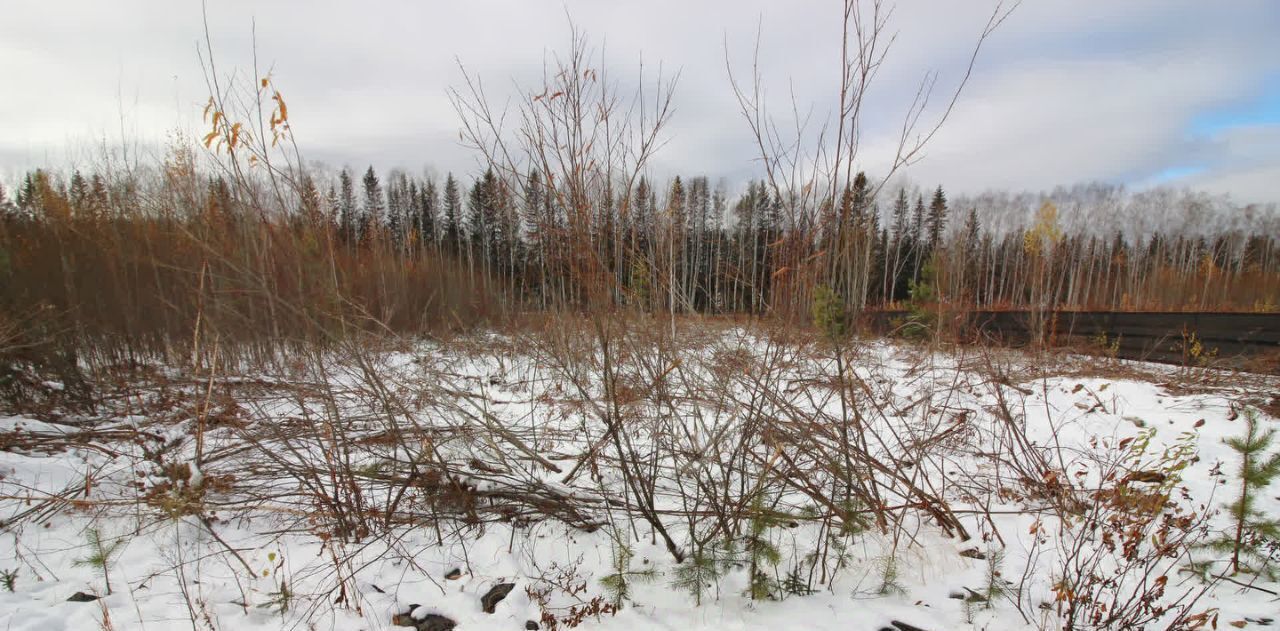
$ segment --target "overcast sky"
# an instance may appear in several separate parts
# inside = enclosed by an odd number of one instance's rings
[[[447,87],[460,84],[459,60],[501,94],[513,81],[532,87],[547,53],[567,46],[566,12],[602,47],[611,72],[633,73],[642,55],[647,69],[681,72],[669,140],[653,168],[660,173],[704,174],[736,183],[758,173],[748,129],[735,108],[725,68],[725,46],[744,73],[758,29],[762,30],[761,69],[775,109],[782,110],[790,91],[817,117],[830,116],[837,87],[840,4],[835,0],[743,0],[711,2],[692,0],[500,0],[368,2],[214,0],[208,3],[209,27],[218,68],[250,70],[254,22],[260,66],[269,67],[288,100],[295,134],[306,158],[337,166],[476,171],[476,157],[458,143],[458,118],[447,99]],[[1062,184],[1099,180],[1140,188],[1164,183],[1229,193],[1240,202],[1280,202],[1280,1],[1026,0],[983,49],[974,76],[952,117],[908,176],[914,181],[968,194],[992,188],[1042,190]],[[0,179],[11,182],[23,168],[84,164],[91,147],[127,136],[154,148],[177,129],[198,137],[201,108],[208,94],[196,49],[204,40],[200,5],[196,0],[5,0],[0,22]],[[868,106],[862,166],[873,175],[885,165],[888,141],[924,72],[938,70],[940,92],[952,88],[994,2],[987,0],[899,0],[892,28],[899,34]]]

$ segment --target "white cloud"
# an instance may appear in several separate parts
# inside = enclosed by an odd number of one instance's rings
[[[537,80],[546,51],[563,48],[567,41],[566,9],[604,51],[618,76],[631,75],[642,53],[649,69],[681,70],[672,139],[657,163],[658,170],[743,178],[755,170],[753,146],[728,88],[723,49],[726,39],[739,69],[745,71],[758,26],[763,31],[762,68],[776,110],[782,110],[790,90],[819,117],[830,114],[837,75],[839,12],[835,2],[817,0],[724,2],[539,0],[364,4],[328,2],[229,0],[210,4],[210,29],[221,72],[250,71],[254,22],[260,67],[272,71],[289,100],[295,130],[307,156],[340,165],[474,170],[475,158],[457,144],[458,122],[444,91],[460,81],[455,59],[462,59],[502,99],[514,78],[526,84]],[[1278,200],[1280,193],[1267,183],[1280,159],[1280,143],[1251,140],[1258,129],[1198,139],[1187,127],[1198,114],[1248,100],[1280,75],[1279,4],[1263,0],[1218,5],[1188,0],[1139,0],[1083,6],[1068,0],[1028,0],[987,44],[967,94],[911,179],[969,192],[994,187],[1033,189],[1091,179],[1133,183],[1172,168],[1200,165],[1204,171],[1186,182],[1233,192],[1240,199]],[[195,50],[204,35],[198,3],[130,0],[59,3],[19,0],[8,5],[0,29],[0,73],[8,88],[0,103],[0,170],[62,161],[69,146],[119,137],[122,114],[127,134],[158,145],[174,127],[198,134],[200,107],[208,93]],[[898,39],[868,105],[866,168],[872,172],[902,109],[927,69],[941,71],[940,92],[953,85],[992,3],[902,0],[895,12]]]

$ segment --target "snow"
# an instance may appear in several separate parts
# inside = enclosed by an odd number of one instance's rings
[[[587,531],[557,519],[471,524],[455,520],[406,524],[344,542],[307,525],[319,509],[284,471],[334,454],[323,434],[288,449],[267,441],[259,452],[244,444],[244,428],[310,426],[326,413],[322,404],[281,395],[274,387],[301,379],[289,374],[242,374],[221,379],[241,411],[238,421],[210,422],[202,463],[197,464],[193,435],[202,406],[122,410],[94,427],[151,432],[155,439],[108,439],[97,449],[74,438],[80,428],[18,416],[0,417],[0,446],[0,472],[0,570],[17,570],[15,592],[0,591],[0,628],[18,630],[111,629],[388,629],[396,613],[444,614],[464,629],[521,629],[542,612],[527,589],[549,589],[557,616],[604,593],[600,581],[610,573],[616,546],[610,526]],[[1277,388],[1275,378],[1226,376],[1139,364],[1092,366],[1093,360],[1057,358],[1049,371],[1031,370],[1035,359],[1014,354],[998,358],[1011,378],[1001,385],[984,378],[972,351],[935,352],[888,342],[870,342],[857,353],[853,369],[893,412],[885,418],[913,442],[957,424],[959,439],[913,470],[917,483],[942,490],[959,507],[989,510],[989,519],[965,512],[963,522],[975,538],[960,542],[924,519],[911,522],[902,541],[872,529],[848,540],[848,565],[813,595],[755,601],[746,597],[748,574],[739,562],[716,581],[701,606],[671,585],[677,565],[643,520],[631,528],[620,510],[597,515],[631,537],[630,571],[657,571],[652,582],[636,581],[621,611],[583,618],[583,627],[603,629],[880,629],[895,619],[925,629],[1059,628],[1052,607],[1018,609],[1006,599],[969,607],[951,595],[984,586],[988,562],[960,555],[964,550],[1001,551],[1004,577],[1025,575],[1028,602],[1052,601],[1061,528],[1021,499],[990,493],[961,500],[974,483],[1004,471],[992,458],[1005,431],[993,410],[1004,397],[1029,439],[1087,487],[1105,482],[1094,456],[1151,431],[1151,455],[1191,440],[1199,457],[1181,473],[1190,506],[1218,507],[1235,496],[1225,481],[1239,462],[1223,438],[1244,433],[1243,407]],[[477,490],[495,490],[514,481],[589,501],[623,485],[616,471],[586,472],[567,483],[564,475],[603,431],[590,410],[603,393],[597,380],[586,398],[528,342],[494,334],[455,344],[425,343],[411,350],[379,354],[377,371],[418,429],[451,430],[419,439],[463,462],[470,455],[508,473],[475,476]],[[351,432],[344,440],[354,469],[376,471],[387,462],[408,462],[429,452],[420,444],[379,444],[386,409],[364,389],[360,370],[335,355],[326,363],[328,382]],[[756,358],[773,350],[787,355],[791,367],[773,376],[777,390],[815,412],[838,410],[839,403],[815,376],[830,363],[811,347],[783,348],[749,331],[727,330],[689,352],[689,362],[745,351]],[[693,420],[686,473],[706,463],[699,456],[744,420],[733,400],[756,375],[732,372],[721,382],[708,370],[690,371],[724,398],[678,397],[678,415]],[[233,501],[239,491],[209,492],[209,525],[193,514],[166,515],[142,498],[171,479],[157,461],[188,466],[187,485],[252,482],[263,498],[246,505]],[[1265,593],[1219,582],[1197,605],[1197,610],[1218,610],[1223,623],[1276,616],[1280,603]],[[821,536],[812,522],[768,530],[780,550],[780,572],[802,564]],[[81,564],[90,528],[123,546],[108,568],[113,593],[107,596],[101,572]],[[477,432],[483,410],[563,470],[554,474],[508,444]],[[659,510],[680,509],[679,488],[689,477],[660,478]],[[480,596],[501,581],[517,585],[492,615],[481,611]],[[901,590],[880,590],[881,569],[893,557]],[[1264,513],[1280,516],[1280,490],[1271,487],[1259,501]],[[378,508],[391,498],[371,486],[365,501]],[[1171,586],[1192,587],[1199,580],[1185,574],[1168,577]],[[94,603],[66,602],[77,591],[104,596]],[[58,502],[35,518],[28,512],[55,496]],[[680,518],[671,518],[678,539],[688,534]],[[37,449],[22,437],[39,437],[51,446]],[[465,392],[466,396],[442,402],[442,392]],[[293,596],[281,607],[281,584]],[[500,451],[507,462],[484,461]],[[586,585],[572,596],[562,588]],[[1214,530],[1227,524],[1219,513]]]

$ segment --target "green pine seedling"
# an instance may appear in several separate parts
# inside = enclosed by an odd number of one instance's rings
[[[73,565],[83,567],[91,567],[99,571],[103,576],[107,595],[113,594],[109,576],[110,565],[114,557],[123,547],[124,539],[117,539],[109,543],[104,541],[99,530],[95,529],[90,529],[87,534],[87,538],[89,549],[89,556],[75,561]]]
[[[272,592],[268,594],[268,601],[261,606],[266,608],[270,608],[283,615],[289,611],[293,597],[293,593],[290,588],[288,582],[282,577],[280,581],[278,590]]]
[[[1008,581],[1003,578],[1001,569],[1004,559],[1004,552],[999,550],[991,550],[987,555],[987,563],[983,596],[984,608],[991,609],[996,599],[1012,595],[1013,591]]]
[[[715,556],[715,546],[707,546],[698,549],[676,568],[672,587],[689,592],[694,598],[696,606],[701,606],[705,594],[712,585],[718,583],[723,565],[720,559]]]
[[[814,326],[830,340],[834,342],[841,340],[848,333],[849,325],[849,318],[842,299],[829,285],[823,284],[815,288],[811,311]]]
[[[767,535],[767,530],[778,523],[776,517],[767,511],[762,500],[758,497],[753,503],[753,511],[749,526],[749,533],[744,542],[744,549],[748,558],[750,575],[747,595],[753,600],[773,599],[777,584],[764,570],[765,566],[775,568],[781,561],[781,553]]]
[[[630,569],[630,562],[634,554],[627,542],[620,536],[614,536],[612,572],[600,579],[601,584],[609,598],[615,606],[620,609],[626,600],[630,600],[632,583],[646,583],[657,579],[657,571],[651,568],[645,570],[635,571]]]
[[[17,568],[10,570],[0,570],[0,582],[7,592],[15,592],[18,569]]]
[[[894,595],[906,595],[906,588],[901,582],[896,558],[893,554],[889,554],[878,560],[880,579],[880,584],[877,590],[878,594],[883,596]]]
[[[788,596],[807,596],[813,594],[815,590],[813,590],[808,581],[802,574],[800,565],[796,564],[790,569],[784,578],[780,586],[782,592]]]
[[[1240,489],[1239,497],[1226,507],[1232,521],[1230,529],[1217,539],[1208,543],[1206,547],[1222,553],[1230,553],[1230,574],[1248,573],[1274,581],[1280,576],[1276,568],[1270,565],[1269,553],[1264,548],[1265,541],[1280,540],[1280,520],[1269,518],[1255,507],[1257,497],[1280,473],[1280,453],[1266,454],[1272,447],[1276,432],[1272,429],[1262,430],[1258,427],[1257,411],[1250,409],[1245,412],[1246,436],[1227,439],[1226,443],[1241,456],[1242,462],[1238,474]]]

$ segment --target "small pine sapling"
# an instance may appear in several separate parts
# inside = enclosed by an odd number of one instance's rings
[[[697,606],[701,606],[705,594],[713,585],[717,585],[722,572],[722,559],[717,558],[715,545],[699,547],[686,559],[676,567],[672,587],[691,593]]]
[[[652,568],[637,571],[630,569],[630,563],[635,554],[622,536],[615,534],[612,549],[612,572],[600,579],[601,584],[612,603],[615,607],[620,609],[625,601],[631,599],[631,587],[633,583],[645,583],[650,582],[657,578],[657,572]]]
[[[98,529],[90,529],[87,534],[87,538],[89,549],[89,556],[75,560],[74,565],[84,567],[92,567],[101,573],[104,579],[106,594],[111,595],[112,589],[109,577],[110,565],[114,557],[123,547],[124,539],[117,539],[109,543],[103,540],[101,533]]]
[[[773,599],[777,587],[776,582],[764,570],[765,566],[775,568],[781,561],[781,553],[769,538],[767,532],[770,527],[777,525],[777,520],[764,507],[763,502],[758,499],[753,504],[753,515],[749,522],[749,532],[744,542],[744,547],[749,563],[749,585],[746,594],[753,600]]]
[[[1276,432],[1272,429],[1260,430],[1256,410],[1248,409],[1245,414],[1246,436],[1230,438],[1225,441],[1242,459],[1238,474],[1240,488],[1238,498],[1226,507],[1232,521],[1230,529],[1206,545],[1212,550],[1230,554],[1229,571],[1232,576],[1243,572],[1275,581],[1280,577],[1280,572],[1272,566],[1266,543],[1280,541],[1280,520],[1269,518],[1256,508],[1257,497],[1280,473],[1280,451],[1267,456],[1266,452],[1272,448]]]
[[[905,595],[906,591],[905,587],[900,581],[900,579],[896,557],[891,553],[879,559],[878,566],[880,577],[880,584],[877,589],[877,593],[882,596],[895,595]]]
[[[273,591],[268,594],[268,601],[261,606],[268,608],[273,609],[278,613],[283,615],[289,611],[293,595],[286,578],[281,575],[277,590]]]
[[[17,575],[19,570],[16,568],[11,570],[0,570],[0,582],[7,592],[15,592]]]
[[[994,601],[999,598],[1012,596],[1013,592],[1009,582],[1002,575],[1002,567],[1004,559],[1004,552],[999,550],[992,550],[987,553],[987,559],[984,589],[980,599],[984,604],[984,608],[991,609]]]
[[[848,333],[849,325],[849,318],[842,299],[829,285],[823,284],[815,288],[811,312],[813,323],[816,329],[833,342],[838,342]]]
[[[813,590],[805,576],[802,574],[800,564],[795,564],[786,574],[780,586],[781,592],[788,596],[807,596],[813,594],[815,590]]]

